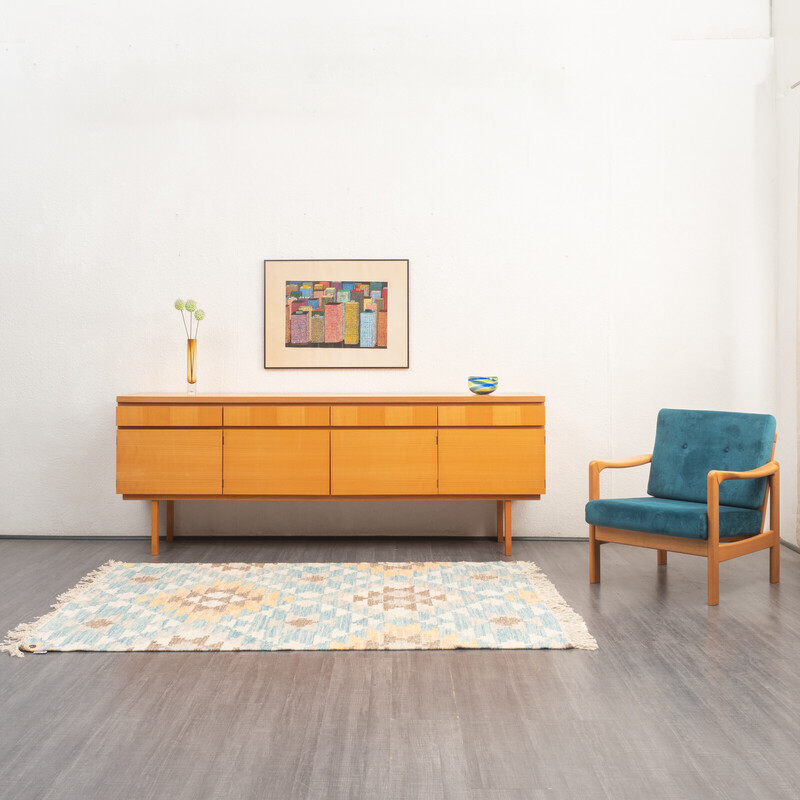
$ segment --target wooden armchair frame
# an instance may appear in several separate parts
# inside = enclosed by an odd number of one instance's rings
[[[774,457],[774,441],[771,460],[763,466],[744,472],[712,470],[707,474],[707,496],[708,536],[706,540],[589,525],[590,554],[590,583],[600,583],[600,544],[619,543],[657,550],[657,564],[666,565],[668,551],[690,554],[706,557],[708,561],[708,605],[717,605],[719,601],[719,563],[743,555],[770,548],[770,583],[778,583],[780,570],[780,547],[779,494],[780,468]],[[758,534],[747,536],[719,537],[719,491],[722,481],[758,478],[767,477],[767,486],[761,508],[762,520],[761,530]],[[592,461],[589,465],[589,500],[599,499],[600,475],[602,470],[637,467],[651,462],[652,453],[620,461]],[[764,530],[765,512],[769,501],[770,530]]]

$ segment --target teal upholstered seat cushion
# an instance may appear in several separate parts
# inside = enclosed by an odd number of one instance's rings
[[[770,462],[776,427],[776,420],[772,415],[693,410],[663,409],[659,412],[647,493],[654,497],[705,503],[707,491],[707,473],[712,470],[748,471]],[[761,508],[766,490],[766,478],[754,480],[731,480],[722,483],[720,489],[720,504],[752,509]]]
[[[705,502],[701,503],[652,497],[622,499],[602,499],[590,501],[586,506],[585,517],[588,524],[597,526],[702,539],[707,539],[708,533],[707,506]],[[721,505],[719,509],[720,536],[752,535],[760,532],[762,520],[760,510]]]

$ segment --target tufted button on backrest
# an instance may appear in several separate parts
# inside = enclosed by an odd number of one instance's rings
[[[707,475],[710,470],[746,471],[763,465],[770,460],[776,427],[775,418],[770,415],[696,410],[662,409],[658,416],[656,436],[648,485],[648,494],[657,497],[706,503]],[[726,481],[720,487],[720,504],[749,508],[760,508],[766,488],[766,479]]]

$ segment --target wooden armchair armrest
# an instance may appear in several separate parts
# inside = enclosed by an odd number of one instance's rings
[[[652,454],[647,454],[633,457],[628,459],[617,461],[607,461],[597,460],[590,462],[590,467],[595,464],[598,472],[608,468],[623,468],[639,466],[648,463],[652,460]]]
[[[775,461],[771,461],[766,464],[753,470],[743,471],[734,471],[712,470],[708,473],[708,478],[709,486],[712,481],[718,485],[727,480],[752,479],[766,477],[774,474],[779,471],[779,463]]]
[[[617,461],[610,461],[594,460],[589,463],[589,500],[599,499],[599,475],[602,470],[609,468],[628,468],[643,465],[651,462],[652,458],[652,454],[646,454],[623,460]]]
[[[779,463],[773,460],[762,466],[748,471],[736,471],[710,470],[707,476],[707,497],[708,535],[709,543],[719,542],[719,498],[720,484],[726,480],[753,479],[767,477],[772,494],[770,502],[770,526],[772,530],[778,530],[779,520],[778,508],[779,502]]]

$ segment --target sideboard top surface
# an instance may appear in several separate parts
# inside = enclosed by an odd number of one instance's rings
[[[466,393],[430,394],[421,393],[400,395],[367,393],[363,394],[297,394],[293,395],[272,393],[206,393],[193,395],[170,393],[141,393],[117,396],[117,404],[237,404],[262,404],[278,403],[283,405],[324,403],[325,404],[346,403],[369,404],[412,403],[416,404],[431,403],[439,404],[524,403],[544,403],[545,397],[541,394],[519,394],[509,395],[493,393],[489,395],[475,395]]]

